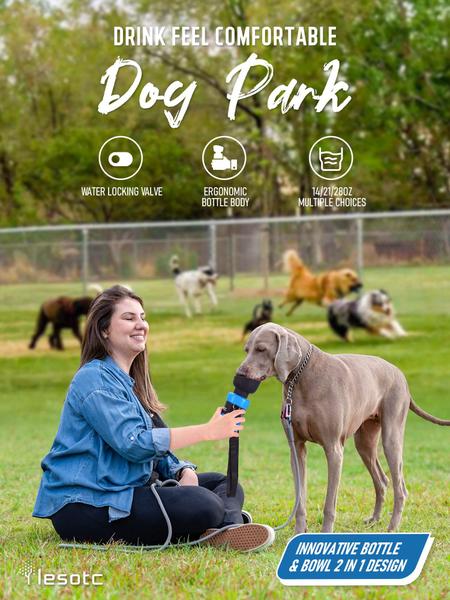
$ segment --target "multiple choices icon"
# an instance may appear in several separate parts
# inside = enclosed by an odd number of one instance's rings
[[[349,144],[343,139],[337,136],[325,136],[316,141],[312,146],[309,153],[309,161],[311,168],[318,177],[328,180],[336,180],[342,178],[349,172],[353,164],[353,153]]]
[[[335,153],[330,151],[322,151],[322,148],[319,147],[319,158],[321,170],[323,172],[331,172],[336,171],[340,172],[342,167],[343,153],[343,148],[341,147],[339,151]]]

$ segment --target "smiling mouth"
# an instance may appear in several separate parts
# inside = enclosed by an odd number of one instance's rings
[[[144,341],[145,339],[145,335],[141,334],[131,335],[130,337],[139,341]]]

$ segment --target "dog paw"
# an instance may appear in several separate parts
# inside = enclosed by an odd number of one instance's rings
[[[303,527],[296,527],[295,530],[295,534],[300,534],[307,533],[307,527],[305,526]]]
[[[307,524],[306,520],[302,519],[300,519],[297,523],[296,521],[295,529],[295,533],[297,534],[302,533],[306,533],[307,531]]]
[[[365,526],[366,524],[369,528],[374,526],[380,519],[373,516],[364,519]]]

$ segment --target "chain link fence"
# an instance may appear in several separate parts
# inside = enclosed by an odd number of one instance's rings
[[[235,284],[235,277],[242,274],[260,275],[267,289],[271,275],[281,272],[281,256],[286,249],[295,248],[307,265],[316,270],[351,266],[362,272],[363,267],[417,264],[450,263],[450,210],[443,210],[384,213],[367,213],[315,216],[148,223],[33,227],[0,230],[0,283],[83,281],[85,287],[90,282],[105,280],[128,280],[170,277],[169,259],[177,253],[185,270],[209,263],[216,267],[220,275],[229,277],[231,289]]]

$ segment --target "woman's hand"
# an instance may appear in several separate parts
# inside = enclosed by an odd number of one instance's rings
[[[234,437],[239,437],[239,432],[244,428],[243,424],[245,420],[244,416],[245,410],[241,409],[238,409],[222,415],[223,407],[218,407],[210,420],[206,425],[208,437],[209,440],[219,440]]]
[[[198,477],[194,470],[190,468],[184,468],[182,471],[181,476],[179,480],[179,484],[182,486],[198,486]]]
[[[221,415],[222,407],[218,407],[209,422],[197,425],[175,428],[170,428],[170,450],[172,451],[194,444],[205,441],[218,440],[234,437],[238,437],[240,432],[243,428],[245,410],[241,409],[235,410],[227,414]]]

